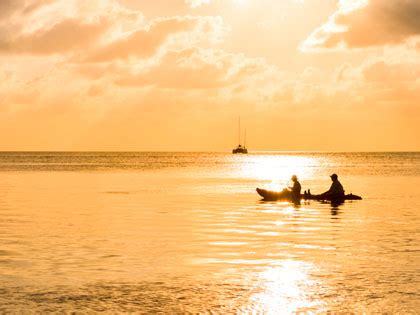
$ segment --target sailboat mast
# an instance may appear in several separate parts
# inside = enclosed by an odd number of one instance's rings
[[[244,147],[246,147],[246,128],[244,131]]]
[[[238,144],[242,143],[241,142],[241,138],[240,133],[241,133],[240,131],[240,127],[241,121],[239,116],[238,121]]]

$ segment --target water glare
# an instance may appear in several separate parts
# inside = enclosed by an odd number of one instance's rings
[[[317,306],[317,303],[309,300],[308,292],[314,289],[314,281],[310,279],[306,270],[314,267],[310,264],[291,260],[283,260],[278,266],[268,268],[259,274],[259,284],[258,293],[254,294],[251,298],[252,303],[255,307],[255,311],[267,314],[289,314],[307,311],[312,307]]]

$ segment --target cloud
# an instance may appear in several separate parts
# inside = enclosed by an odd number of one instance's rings
[[[416,81],[420,76],[420,64],[407,63],[393,64],[389,64],[382,60],[380,60],[365,67],[363,70],[364,77],[371,82],[382,82],[386,84],[389,84],[393,82],[397,82],[400,84],[404,84]]]
[[[208,4],[212,1],[210,0],[185,0],[185,3],[189,5],[190,7],[195,8],[199,7],[205,4]]]
[[[68,19],[54,25],[50,28],[45,30],[40,30],[30,34],[21,35],[15,38],[0,38],[0,53],[15,53],[19,54],[22,53],[38,55],[60,53],[76,49],[82,49],[88,45],[93,44],[98,37],[103,31],[107,24],[104,20],[97,23],[83,24],[76,20],[72,19]]]
[[[214,17],[196,17],[186,16],[182,17],[158,18],[153,20],[146,26],[141,29],[134,31],[123,37],[99,47],[86,58],[86,62],[105,62],[117,59],[125,59],[129,57],[145,58],[153,56],[171,37],[184,33],[188,34],[188,41],[193,42],[197,40],[197,34],[200,39],[210,39],[220,33],[221,26],[221,22],[220,18]],[[182,41],[179,37],[178,43]],[[184,46],[189,44],[184,43]]]
[[[208,49],[197,49],[191,48],[181,51],[168,53],[152,67],[143,69],[139,72],[134,74],[128,73],[121,74],[117,80],[117,84],[123,86],[153,86],[157,88],[185,90],[194,89],[225,89],[242,84],[248,84],[247,80],[255,79],[257,77],[263,77],[265,72],[269,72],[269,66],[260,60],[253,58],[248,58],[239,54],[231,54],[220,50]]]
[[[53,2],[55,0],[2,0],[0,3],[0,23],[2,18],[13,16],[14,14],[25,15],[29,14],[34,11],[46,4]]]
[[[198,8],[204,5],[207,5],[213,2],[216,2],[213,0],[184,0],[186,4],[190,6],[192,8]],[[254,0],[230,0],[230,1],[230,2],[238,4],[245,4],[245,2],[249,1],[253,1],[257,2]],[[305,0],[289,0],[300,4],[304,4]],[[229,0],[228,0],[224,0],[220,2],[228,2]],[[258,0],[258,1],[259,2],[263,2],[260,0]]]
[[[81,0],[68,1],[64,0],[17,0],[13,1],[0,2],[0,8],[9,13],[0,16],[0,54],[50,55],[84,50],[88,47],[97,45],[105,39],[110,40],[120,37],[129,29],[138,28],[145,23],[141,12],[128,9],[113,0],[92,0],[88,2]]]
[[[14,12],[17,8],[21,7],[24,2],[23,0],[2,0],[4,1],[0,1],[0,18],[5,17],[3,16],[8,16]]]
[[[420,76],[420,61],[401,61],[396,63],[392,63],[386,60],[378,59],[367,63],[360,68],[361,73],[364,80],[363,94],[366,101],[370,104],[389,105],[393,104],[397,107],[404,108],[418,108],[410,115],[418,116],[420,88],[420,82],[418,79]]]
[[[204,53],[191,49],[179,52],[172,52],[165,55],[159,63],[149,69],[145,69],[136,74],[127,74],[121,77],[117,81],[118,84],[124,86],[138,86],[149,85],[161,88],[184,89],[202,89],[219,88],[225,86],[228,82],[226,72],[227,69],[222,65],[218,65],[207,53],[207,59]]]
[[[400,44],[412,37],[420,35],[420,1],[416,0],[360,0],[356,1],[346,0],[341,0],[336,11],[324,25],[314,31],[304,42],[301,47],[302,50],[321,49],[332,49],[340,47],[357,48],[363,48],[375,46],[392,45]]]
[[[53,0],[21,0],[0,2],[0,11],[8,13],[0,16],[0,54],[14,55],[21,54],[29,55],[78,54],[71,59],[75,62],[107,62],[132,58],[147,58],[155,55],[164,44],[178,45],[180,49],[185,49],[185,46],[197,44],[201,41],[215,43],[223,37],[226,30],[221,17],[203,16],[183,16],[157,17],[147,21],[140,11],[134,10],[123,6],[114,0],[94,0],[87,2],[83,0]]]

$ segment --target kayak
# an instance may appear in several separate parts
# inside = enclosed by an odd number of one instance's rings
[[[293,201],[293,197],[290,191],[286,190],[280,191],[282,192],[271,191],[263,189],[257,188],[256,190],[258,194],[262,197],[264,201]],[[353,194],[349,194],[342,196],[337,196],[313,195],[310,193],[301,194],[301,200],[311,200],[326,201],[339,202],[347,200],[362,200],[362,197]]]
[[[292,201],[292,195],[290,191],[286,190],[284,190],[280,192],[266,190],[264,189],[256,188],[257,193],[264,198],[263,199],[263,200],[268,201]]]
[[[293,197],[290,191],[284,190],[280,192],[265,190],[266,189],[257,188],[256,190],[259,195],[263,197],[263,200],[268,201],[292,201]],[[357,200],[362,200],[362,197],[353,194],[349,194],[342,196],[336,196],[314,195],[310,193],[301,194],[301,199],[306,200],[330,201],[334,201]]]

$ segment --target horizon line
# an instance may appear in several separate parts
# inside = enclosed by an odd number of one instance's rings
[[[132,153],[231,153],[231,150],[215,151],[211,150],[205,151],[200,150],[196,151],[190,150],[180,150],[182,151],[170,150],[165,151],[163,150],[0,150],[0,153],[67,153]],[[374,150],[370,151],[358,150],[345,151],[341,150],[255,150],[250,152],[247,154],[260,153],[326,153],[420,153],[420,150]]]

